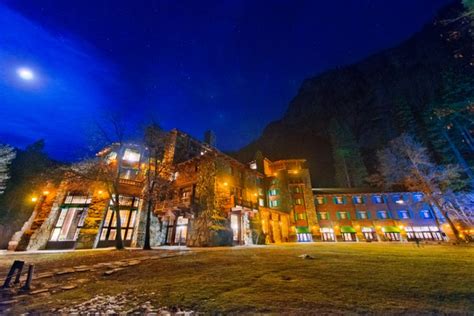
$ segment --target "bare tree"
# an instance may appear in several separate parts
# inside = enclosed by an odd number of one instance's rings
[[[9,173],[9,167],[12,161],[15,157],[16,153],[14,149],[8,145],[4,145],[0,144],[0,194],[3,194],[4,190],[5,190],[7,181],[10,178]]]
[[[145,237],[143,249],[146,250],[151,250],[151,245],[150,241],[151,235],[150,229],[151,223],[151,216],[157,202],[162,196],[166,196],[171,189],[175,178],[172,175],[172,161],[168,161],[170,157],[165,157],[166,145],[172,145],[168,143],[168,134],[161,129],[157,124],[152,124],[146,128],[144,138],[148,156],[147,159],[147,165],[145,173],[145,185],[143,191],[143,198],[146,204],[146,214]]]
[[[122,236],[122,232],[120,210],[120,202],[121,172],[123,160],[123,155],[122,151],[124,143],[125,127],[122,120],[118,116],[112,115],[108,118],[106,126],[98,125],[100,135],[109,145],[97,154],[95,158],[87,159],[67,167],[64,173],[66,180],[73,181],[84,181],[94,183],[101,187],[105,188],[112,204],[113,211],[116,219],[116,226],[115,247],[120,250],[124,248]]]
[[[452,188],[460,188],[464,184],[460,177],[460,169],[454,165],[439,166],[432,162],[426,148],[409,134],[403,134],[390,142],[388,146],[377,153],[379,164],[379,171],[382,178],[386,185],[403,187],[410,190],[423,192],[431,204],[436,206],[446,217],[457,239],[459,237],[459,233],[449,218],[449,213],[451,210],[446,207],[445,196]],[[435,219],[439,225],[439,219],[435,211]]]

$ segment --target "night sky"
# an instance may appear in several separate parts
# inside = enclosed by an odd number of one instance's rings
[[[418,30],[433,17],[438,9],[450,1],[445,0],[349,1],[168,1],[59,1],[4,0],[0,5],[0,142],[22,147],[40,138],[46,139],[48,153],[58,159],[69,160],[79,158],[92,139],[96,124],[103,124],[103,118],[117,112],[127,119],[128,133],[137,135],[142,127],[151,121],[157,121],[166,129],[176,127],[200,138],[207,128],[216,131],[218,147],[224,150],[236,150],[257,137],[266,124],[281,117],[304,79],[329,69],[353,62],[378,51],[395,45]]]

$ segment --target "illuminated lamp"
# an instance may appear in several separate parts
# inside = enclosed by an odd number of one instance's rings
[[[226,182],[223,183],[224,186],[228,186],[228,183]]]
[[[397,226],[401,229],[404,229],[404,226],[402,225]]]
[[[39,199],[35,196],[31,198],[32,203],[33,202],[35,202]]]
[[[44,192],[43,190],[43,195],[45,195],[45,196],[49,194],[50,192],[46,190]]]

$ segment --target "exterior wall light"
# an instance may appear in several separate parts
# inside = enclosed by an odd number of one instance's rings
[[[35,196],[31,198],[32,203],[33,202],[35,202],[39,199]]]
[[[50,192],[46,190],[44,192],[43,190],[43,195],[45,195],[45,196],[49,194]]]

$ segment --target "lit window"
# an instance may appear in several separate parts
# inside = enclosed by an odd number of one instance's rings
[[[259,198],[259,206],[262,206],[263,208],[264,204],[264,199],[263,198]]]
[[[377,211],[377,217],[380,219],[386,219],[388,218],[388,214],[387,211],[381,210],[382,211]]]
[[[325,204],[325,198],[323,197],[318,196],[317,198],[316,196],[315,202],[316,200],[316,204],[321,205]]]
[[[356,204],[362,204],[364,203],[363,198],[362,196],[354,196],[353,199],[353,203]]]
[[[378,204],[382,204],[384,203],[383,199],[381,195],[376,195],[372,196],[373,203]]]
[[[269,195],[271,196],[275,196],[278,195],[278,190],[276,189],[272,189],[269,191]]]
[[[400,210],[399,212],[398,210],[399,218],[402,219],[409,219],[410,217],[410,215],[408,211],[406,210]]]
[[[319,212],[318,215],[319,219],[322,220],[327,220],[329,219],[329,215],[328,212]]]
[[[337,215],[339,219],[348,219],[349,217],[349,216],[348,212],[338,212]]]
[[[306,214],[304,213],[298,213],[297,215],[297,219],[300,220],[305,220],[306,218]]]
[[[279,205],[279,200],[271,200],[270,203],[270,207],[278,207]]]
[[[296,193],[301,193],[301,188],[298,186],[297,186],[293,188],[293,192]]]
[[[431,212],[428,210],[421,210],[420,212],[420,216],[424,219],[431,219],[432,217]]]
[[[357,214],[358,214],[358,218],[361,219],[367,219],[368,217],[367,211],[358,211]]]
[[[302,199],[299,198],[295,200],[295,204],[298,205],[302,205],[303,203],[303,199]]]
[[[138,151],[127,148],[124,153],[123,158],[125,160],[131,162],[138,162],[140,159],[140,154]]]
[[[345,204],[344,198],[341,196],[337,196],[335,197],[334,198],[334,203],[337,204]]]
[[[421,193],[414,193],[413,196],[413,201],[415,202],[419,202],[423,200],[423,194]]]

